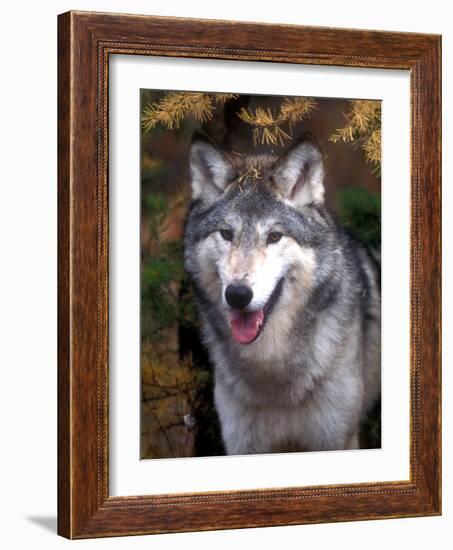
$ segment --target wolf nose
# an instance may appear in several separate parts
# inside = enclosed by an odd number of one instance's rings
[[[252,299],[253,295],[252,290],[248,287],[244,285],[228,285],[225,291],[225,298],[228,304],[232,307],[236,309],[242,309],[249,305]]]

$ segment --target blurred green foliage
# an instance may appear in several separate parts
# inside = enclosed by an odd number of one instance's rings
[[[342,224],[348,228],[357,238],[365,244],[371,247],[379,247],[381,242],[381,200],[380,195],[372,193],[363,187],[357,186],[343,190],[340,194],[338,216]]]

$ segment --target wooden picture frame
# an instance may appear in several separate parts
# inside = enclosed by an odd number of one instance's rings
[[[440,239],[441,171],[441,38],[436,35],[339,29],[80,12],[60,14],[58,24],[58,125],[58,252],[59,256],[58,367],[58,533],[69,538],[80,538],[387,518],[437,515],[441,513],[441,410],[440,343],[441,244]],[[207,58],[410,70],[411,104],[411,157],[410,388],[410,480],[328,486],[125,497],[109,496],[108,443],[109,439],[108,242],[108,114],[109,58],[110,54]]]

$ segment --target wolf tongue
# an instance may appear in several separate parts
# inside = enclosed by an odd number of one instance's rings
[[[262,308],[261,310],[252,312],[239,312],[235,311],[230,313],[230,321],[233,337],[238,343],[245,344],[252,342],[256,338],[264,320],[264,312]]]

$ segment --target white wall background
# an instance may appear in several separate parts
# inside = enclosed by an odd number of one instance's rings
[[[0,386],[1,451],[0,458],[0,518],[2,547],[10,549],[27,547],[53,549],[73,544],[85,548],[99,547],[132,548],[171,548],[177,545],[189,548],[226,548],[231,546],[296,547],[371,549],[393,548],[402,544],[414,550],[429,547],[450,549],[453,523],[453,476],[449,464],[453,460],[451,440],[453,378],[448,368],[453,356],[448,327],[453,327],[451,287],[447,280],[452,276],[452,187],[447,183],[453,181],[452,163],[447,153],[452,150],[453,120],[450,99],[453,95],[453,26],[448,2],[439,0],[403,2],[381,0],[370,3],[349,0],[305,2],[282,0],[272,3],[230,0],[226,2],[163,0],[56,1],[26,2],[18,0],[2,4],[0,24],[1,56],[0,112],[0,327],[0,363],[3,380]],[[70,542],[56,536],[56,143],[57,13],[74,9],[331,26],[439,33],[443,34],[443,91],[444,205],[444,419],[444,513],[442,517],[259,529]]]

